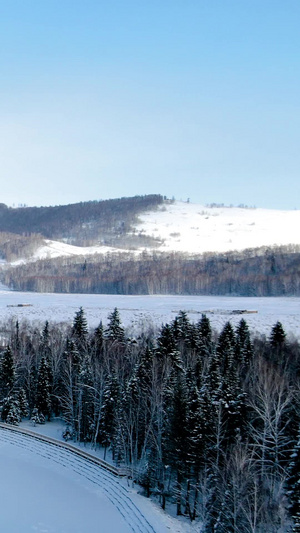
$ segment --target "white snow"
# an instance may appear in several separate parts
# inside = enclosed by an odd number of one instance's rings
[[[300,339],[300,297],[238,297],[216,296],[172,296],[168,295],[140,296],[81,294],[50,294],[8,291],[3,288],[0,292],[0,322],[4,322],[10,319],[19,320],[26,319],[43,323],[47,320],[57,322],[67,322],[71,324],[77,311],[82,306],[85,312],[88,323],[91,328],[98,326],[101,320],[106,324],[108,315],[117,306],[124,325],[132,330],[133,335],[140,328],[147,329],[150,325],[157,329],[161,324],[172,321],[180,310],[186,310],[191,321],[196,322],[200,319],[202,313],[206,313],[210,320],[213,327],[219,331],[228,320],[235,326],[243,317],[249,325],[251,331],[269,335],[272,327],[278,320],[282,322],[284,328],[291,339],[295,337]],[[257,313],[238,315],[230,314],[235,310],[242,310],[257,311]],[[16,307],[20,304],[29,304],[29,306]]]
[[[108,472],[68,451],[23,435],[0,428],[0,465],[1,473],[0,496],[2,504],[0,516],[0,530],[10,533],[28,533],[36,531],[42,533],[121,533],[165,533],[169,531],[178,533],[191,530],[189,523],[182,523],[165,514],[152,502],[141,496],[123,480],[120,480]]]
[[[109,253],[120,252],[118,249],[106,246],[97,246],[83,247],[71,245],[62,242],[51,240],[45,240],[45,244],[36,250],[36,251],[31,258],[30,261],[36,261],[42,259],[50,259],[63,256],[68,257],[82,255],[92,255],[96,253],[105,254]],[[28,262],[24,259],[20,259],[10,263],[15,266]]]
[[[202,205],[182,202],[175,202],[171,204],[167,204],[156,211],[150,211],[140,216],[141,223],[136,228],[145,235],[149,235],[163,240],[163,244],[160,248],[161,251],[178,251],[190,253],[217,252],[223,252],[264,246],[300,244],[300,235],[298,230],[300,223],[300,210],[289,211],[249,208],[227,207],[207,207]]]

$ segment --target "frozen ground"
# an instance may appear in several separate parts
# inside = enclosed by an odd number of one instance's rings
[[[167,204],[156,211],[150,211],[139,216],[141,223],[136,228],[145,235],[153,236],[163,240],[162,251],[168,251],[172,250],[193,253],[200,253],[208,251],[221,252],[264,246],[295,244],[300,244],[300,238],[298,229],[300,221],[300,210],[288,211],[265,209],[230,207],[209,207],[197,204],[180,202],[175,202],[171,204]]]
[[[252,332],[257,332],[268,335],[272,327],[278,320],[282,322],[286,332],[291,338],[295,337],[300,338],[300,298],[290,297],[257,298],[214,296],[146,296],[95,295],[75,294],[48,294],[15,292],[9,291],[2,287],[0,291],[0,321],[5,321],[12,317],[19,320],[25,319],[43,322],[48,321],[61,322],[65,321],[72,323],[75,313],[81,305],[84,309],[90,328],[97,326],[101,320],[106,324],[108,314],[116,307],[118,308],[124,325],[136,330],[141,327],[147,328],[150,324],[157,328],[162,324],[174,319],[180,310],[186,310],[192,322],[198,321],[203,313],[207,313],[213,327],[219,331],[228,320],[237,325],[243,315]],[[258,312],[241,315],[231,315],[233,310],[247,310]],[[30,304],[24,307],[16,307],[21,304]]]
[[[74,456],[71,452],[46,443],[37,441],[27,436],[11,432],[0,428],[0,464],[1,474],[0,495],[1,501],[0,530],[7,533],[87,533],[166,533],[171,531],[177,533],[191,530],[188,523],[183,524],[164,513],[150,501],[140,495],[133,489],[127,486],[125,480],[121,480],[104,470],[82,458]]]

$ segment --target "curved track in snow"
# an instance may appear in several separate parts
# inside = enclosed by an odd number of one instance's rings
[[[80,455],[64,446],[64,443],[59,444],[55,444],[45,437],[41,440],[39,435],[34,436],[13,428],[0,426],[0,442],[1,442],[24,449],[55,463],[61,467],[75,473],[94,485],[96,489],[100,489],[115,507],[122,516],[128,527],[133,533],[155,533],[154,529],[147,519],[132,499],[128,490],[123,486],[118,477],[107,470],[102,466],[91,460],[90,457],[84,457],[84,452]]]

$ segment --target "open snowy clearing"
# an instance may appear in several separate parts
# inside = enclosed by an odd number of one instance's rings
[[[290,338],[300,338],[300,298],[294,297],[275,297],[271,298],[208,296],[140,296],[69,294],[51,294],[16,292],[1,288],[0,293],[0,321],[4,322],[12,318],[19,321],[26,319],[43,323],[46,321],[67,322],[71,324],[78,309],[82,306],[85,312],[88,323],[91,328],[98,326],[101,319],[106,325],[108,315],[117,306],[123,324],[131,329],[133,335],[141,328],[147,329],[150,325],[156,328],[174,319],[181,309],[186,311],[191,321],[196,322],[200,319],[202,313],[206,313],[210,320],[213,327],[219,331],[228,320],[234,325],[238,324],[242,317],[247,321],[251,331],[269,335],[272,327],[278,320],[282,322],[284,329]],[[256,311],[241,315],[232,313],[237,310]],[[26,304],[23,308],[18,306]]]
[[[35,440],[31,437],[0,428],[0,465],[2,482],[0,486],[0,494],[2,505],[0,520],[1,531],[12,533],[27,533],[35,531],[42,533],[99,533],[165,533],[169,531],[179,533],[191,529],[188,523],[183,524],[165,514],[150,501],[139,495],[122,480],[84,459],[76,456],[71,452],[46,443]]]
[[[159,250],[164,251],[180,251],[189,253],[216,252],[221,252],[276,245],[299,244],[300,240],[298,229],[300,221],[300,211],[286,211],[265,209],[230,207],[209,207],[197,204],[178,202],[167,204],[156,211],[150,211],[140,216],[141,223],[136,228],[147,235],[162,239],[164,243]]]

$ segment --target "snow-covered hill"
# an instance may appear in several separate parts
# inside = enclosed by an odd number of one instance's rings
[[[164,244],[159,248],[163,251],[182,251],[190,253],[200,253],[209,251],[216,252],[223,252],[265,246],[295,244],[300,244],[300,235],[298,230],[300,223],[300,211],[285,211],[249,208],[227,207],[208,207],[190,203],[176,202],[172,204],[167,204],[155,212],[149,212],[140,217],[141,223],[137,228],[147,235],[162,239]]]
[[[156,249],[162,251],[178,251],[193,254],[207,252],[223,252],[264,246],[300,244],[300,234],[298,230],[300,223],[300,211],[285,211],[250,208],[228,207],[209,207],[197,204],[177,202],[165,204],[156,210],[146,212],[139,217],[139,222],[132,231],[137,235],[153,237],[157,240]],[[98,253],[104,254],[125,251],[124,248],[120,249],[106,246],[79,247],[51,240],[46,240],[44,245],[37,250],[32,258],[34,260],[65,256],[87,255]],[[146,250],[143,245],[136,253]]]

